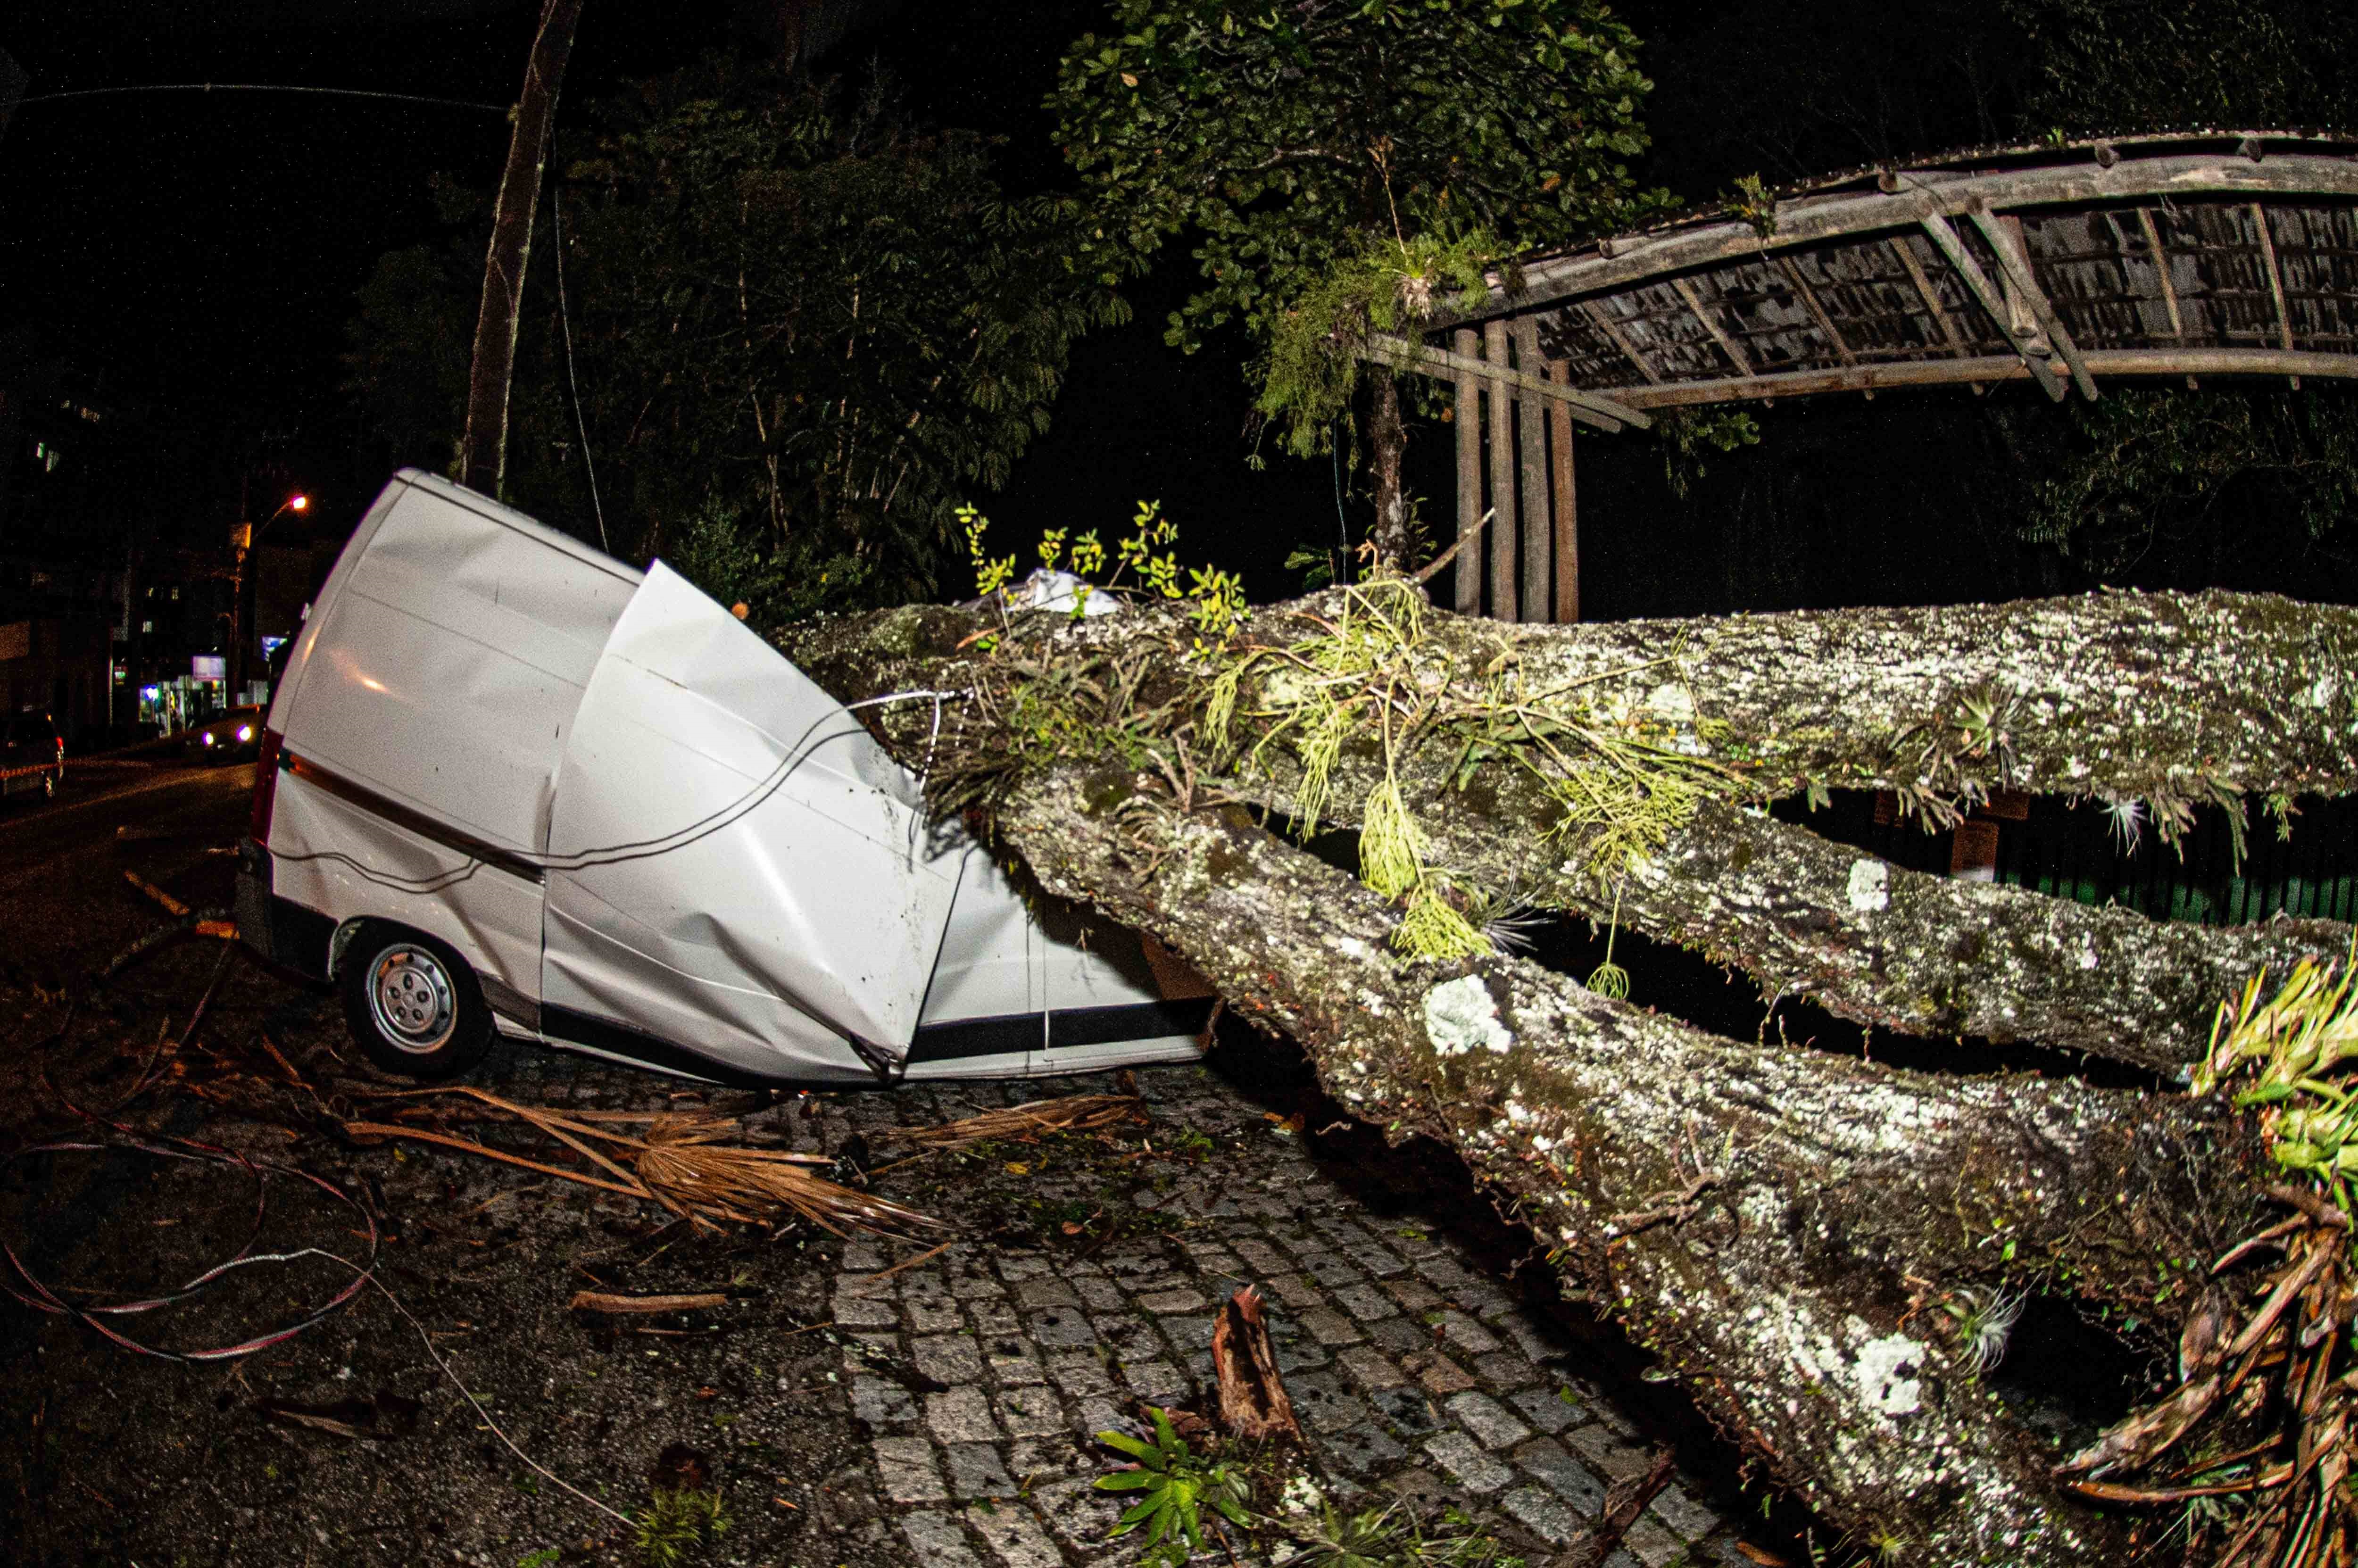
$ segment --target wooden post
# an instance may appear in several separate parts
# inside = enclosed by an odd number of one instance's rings
[[[1513,433],[1509,414],[1509,397],[1504,383],[1492,381],[1487,389],[1488,417],[1490,503],[1496,513],[1486,542],[1489,557],[1490,616],[1504,621],[1517,621],[1517,553],[1513,538],[1517,514]],[[1493,367],[1506,369],[1508,358],[1508,334],[1505,321],[1493,319],[1483,325],[1485,357]]]
[[[1455,425],[1456,440],[1457,534],[1462,546],[1454,569],[1455,606],[1458,613],[1471,616],[1480,614],[1482,590],[1481,548],[1478,540],[1467,543],[1467,535],[1480,526],[1483,507],[1481,383],[1471,372],[1462,372],[1455,379]],[[1470,358],[1477,354],[1479,340],[1473,329],[1458,329],[1452,336],[1456,353]]]
[[[1549,409],[1554,545],[1554,606],[1556,622],[1569,623],[1580,621],[1579,556],[1573,429],[1568,409],[1557,403]],[[1545,367],[1552,380],[1569,384],[1573,370],[1568,361],[1556,361]]]
[[[1520,469],[1519,483],[1520,556],[1520,620],[1542,622],[1549,619],[1552,546],[1546,442],[1541,399],[1527,393],[1518,398]],[[1522,373],[1532,377],[1541,375],[1538,319],[1527,316],[1516,320],[1513,329],[1516,354]]]

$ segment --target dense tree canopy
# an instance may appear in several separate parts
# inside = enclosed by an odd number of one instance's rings
[[[1073,203],[1009,200],[995,183],[986,137],[911,129],[879,85],[851,101],[762,71],[715,65],[646,84],[637,95],[600,106],[595,138],[568,149],[546,264],[535,263],[517,371],[510,491],[531,507],[585,521],[598,514],[617,553],[680,555],[719,595],[767,599],[765,612],[930,594],[959,499],[1003,481],[1011,461],[1045,425],[1073,339],[1120,309],[1111,291],[1074,266]],[[456,390],[448,320],[463,307],[467,243],[443,254],[419,249],[386,256],[363,294],[351,362],[355,393],[405,459],[438,464],[446,455]]]

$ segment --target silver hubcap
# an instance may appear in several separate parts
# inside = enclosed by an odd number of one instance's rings
[[[406,943],[387,949],[378,957],[369,981],[373,1016],[385,1038],[397,1048],[412,1054],[427,1054],[438,1048],[449,1038],[456,1024],[456,1009],[451,983],[446,969],[431,953]]]

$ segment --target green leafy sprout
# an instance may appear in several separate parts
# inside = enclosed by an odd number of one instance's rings
[[[1193,1552],[1206,1550],[1202,1514],[1206,1508],[1241,1529],[1249,1527],[1249,1486],[1238,1468],[1197,1455],[1175,1431],[1165,1410],[1148,1407],[1153,1433],[1152,1443],[1112,1429],[1096,1433],[1098,1442],[1133,1458],[1134,1464],[1097,1478],[1095,1487],[1110,1492],[1139,1492],[1143,1495],[1122,1513],[1109,1534],[1116,1538],[1143,1527],[1148,1530],[1144,1563],[1174,1565],[1184,1563]]]

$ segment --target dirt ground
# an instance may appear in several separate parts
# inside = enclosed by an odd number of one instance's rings
[[[658,1488],[687,1485],[720,1499],[730,1527],[679,1560],[735,1564],[1074,1563],[1135,1559],[1130,1542],[1106,1543],[1116,1507],[1088,1483],[1116,1463],[1088,1434],[1154,1404],[1205,1402],[1211,1308],[1241,1282],[1269,1292],[1281,1362],[1313,1438],[1305,1467],[1327,1493],[1459,1507],[1504,1548],[1540,1563],[1593,1517],[1606,1487],[1670,1444],[1684,1469],[1614,1559],[1623,1568],[1739,1561],[1731,1518],[1759,1512],[1736,1492],[1731,1457],[1642,1382],[1628,1352],[1553,1297],[1520,1242],[1432,1152],[1401,1154],[1337,1119],[1280,1047],[1230,1041],[1207,1064],[1140,1073],[1150,1119],[1105,1132],[918,1155],[894,1131],[1028,1098],[1115,1088],[1106,1078],[812,1096],[726,1092],[503,1042],[475,1082],[517,1100],[583,1109],[711,1109],[743,1116],[747,1138],[833,1156],[842,1173],[940,1219],[946,1243],[845,1242],[806,1225],[703,1233],[640,1201],[425,1145],[355,1146],[339,1123],[384,1086],[350,1047],[335,1000],[210,938],[178,941],[93,989],[91,975],[172,917],[124,880],[133,871],[196,910],[227,903],[243,769],[84,806],[81,828],[0,820],[0,1236],[16,1262],[0,1279],[29,1295],[28,1278],[89,1303],[164,1294],[240,1251],[268,1256],[170,1307],[107,1319],[117,1334],[184,1356],[303,1323],[369,1271],[355,1294],[297,1334],[247,1357],[194,1362],[138,1354],[70,1319],[0,1300],[0,1530],[7,1562],[25,1564],[638,1563],[633,1525]],[[719,1307],[610,1317],[568,1306],[580,1291],[720,1293]],[[283,1168],[262,1178],[225,1158],[187,1158],[197,1142]]]

